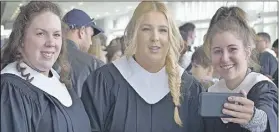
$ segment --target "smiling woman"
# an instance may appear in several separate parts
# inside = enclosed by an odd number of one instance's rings
[[[1,59],[1,128],[1,132],[75,132],[79,131],[86,132],[90,132],[90,127],[89,120],[82,103],[71,87],[71,83],[68,75],[69,69],[65,56],[66,53],[62,35],[63,28],[61,22],[61,13],[58,6],[50,2],[31,2],[26,5],[21,7],[20,12],[14,23],[12,32],[9,38],[8,42],[2,50]],[[51,68],[56,61],[60,64],[62,71],[61,77]]]
[[[226,131],[237,132],[245,132],[249,131],[256,132],[278,132],[278,89],[274,83],[267,77],[259,73],[253,72],[248,68],[251,64],[251,48],[255,43],[255,34],[251,27],[248,24],[246,14],[240,7],[220,7],[211,20],[209,29],[207,33],[204,46],[206,51],[212,62],[212,64],[216,70],[220,75],[222,79],[214,85],[208,88],[208,92],[235,93],[242,93],[244,97],[228,97],[229,102],[224,104],[224,108],[222,109],[222,113],[230,116],[233,118],[213,118],[206,120],[205,124],[207,132],[222,132]]]

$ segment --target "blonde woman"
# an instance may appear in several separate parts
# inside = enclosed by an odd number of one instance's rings
[[[256,132],[278,132],[278,90],[275,84],[268,78],[262,74],[254,72],[249,69],[250,65],[255,67],[256,63],[252,63],[251,54],[251,48],[255,43],[255,34],[248,24],[246,14],[243,10],[237,7],[220,7],[211,20],[209,29],[206,36],[205,45],[205,49],[212,61],[213,66],[222,78],[219,82],[208,88],[208,92],[235,93],[242,93],[244,97],[228,97],[229,103],[224,103],[224,107],[222,110],[223,114],[231,116],[231,118],[216,118],[208,119],[205,124],[207,132],[249,132],[247,131]]]
[[[198,113],[198,95],[202,90],[201,84],[181,68],[178,64],[178,60],[183,43],[183,41],[175,24],[169,13],[169,11],[163,3],[155,2],[141,2],[136,9],[126,29],[125,34],[127,38],[128,46],[126,50],[125,56],[110,64],[105,65],[89,76],[83,87],[82,99],[91,122],[91,127],[94,132],[198,132],[203,131],[201,118]]]

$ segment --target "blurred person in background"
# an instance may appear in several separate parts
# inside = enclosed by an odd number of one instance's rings
[[[276,39],[273,44],[272,47],[272,49],[275,53],[278,60],[278,39]]]
[[[108,64],[109,63],[118,59],[121,58],[124,53],[123,51],[122,53],[122,48],[124,45],[122,41],[120,40],[124,38],[120,37],[118,37],[112,40],[111,41],[109,45],[107,46],[105,50],[107,52],[106,56]]]
[[[63,20],[65,24],[66,24],[68,28],[66,32],[67,40],[68,59],[72,68],[71,76],[72,78],[73,86],[78,94],[79,98],[81,96],[82,86],[88,75],[96,69],[104,65],[104,62],[103,62],[95,57],[90,55],[87,53],[89,48],[92,43],[92,39],[91,41],[92,36],[94,36],[102,32],[104,32],[99,28],[98,28],[93,20],[84,11],[77,9],[73,9],[64,15]]]
[[[94,56],[99,59],[105,63],[107,62],[106,56],[107,52],[105,50],[106,46],[106,42],[107,38],[103,33],[101,33],[97,35],[92,37],[92,44],[89,49],[88,52],[89,54]]]
[[[278,39],[276,39],[273,44],[272,47],[273,51],[275,52],[277,57],[277,62],[278,60]],[[278,88],[278,66],[277,69],[272,77],[273,81],[277,86]]]
[[[212,64],[220,75],[222,79],[220,80],[212,86],[208,88],[208,92],[231,93],[241,93],[243,97],[232,96],[228,97],[228,102],[223,105],[222,113],[229,116],[228,118],[222,118],[218,117],[214,118],[205,118],[205,128],[206,132],[246,132],[250,131],[255,132],[278,132],[278,90],[275,84],[267,77],[259,73],[253,72],[249,68],[252,60],[251,55],[252,46],[256,41],[256,35],[252,30],[247,21],[247,15],[240,7],[221,7],[216,12],[211,20],[204,45],[206,53],[212,61]]]
[[[191,57],[193,53],[191,50],[191,46],[193,45],[196,38],[196,33],[195,29],[196,29],[195,25],[192,23],[186,23],[179,27],[179,29],[180,33],[184,41],[184,48],[181,53],[181,55],[179,61],[180,65],[189,72],[191,68]]]
[[[278,67],[278,62],[276,58],[276,53],[275,55],[274,51],[269,48],[271,41],[269,33],[261,32],[257,34],[257,40],[256,47],[260,54],[259,55],[259,60],[261,68],[260,72],[265,75],[271,79]]]
[[[201,82],[202,85],[206,88],[210,87],[211,86],[216,82],[218,81],[218,79],[214,79],[213,76],[213,71],[214,73],[213,67],[211,63],[211,61],[206,55],[204,51],[202,45],[201,47],[197,47],[197,48],[193,54],[191,60],[192,67],[191,68],[191,72],[194,77]]]
[[[88,116],[80,99],[75,92],[71,84],[69,75],[70,70],[66,53],[66,44],[63,40],[63,28],[61,20],[62,14],[58,6],[50,2],[43,1],[37,2],[34,1],[20,7],[19,13],[14,22],[12,31],[9,37],[8,42],[2,50],[1,48],[1,101],[1,124],[0,131],[3,132],[91,132]],[[52,67],[55,62],[61,67],[61,72],[60,76]]]

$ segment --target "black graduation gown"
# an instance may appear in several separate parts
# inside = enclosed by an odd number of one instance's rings
[[[277,89],[275,85],[268,81],[261,81],[254,85],[247,95],[247,98],[251,100],[255,103],[255,107],[260,109],[266,112],[268,119],[268,124],[267,128],[265,132],[278,132],[278,93]],[[204,120],[205,128],[206,132],[250,132],[246,129],[241,127],[239,124],[231,123],[226,124],[222,122],[220,118],[204,118]]]
[[[84,104],[90,120],[92,128],[94,132],[203,132],[202,118],[198,114],[198,94],[203,91],[202,85],[185,71],[182,76],[182,91],[183,101],[181,102],[181,106],[179,110],[181,119],[183,123],[183,127],[179,127],[174,120],[174,106],[170,92],[161,100],[155,104],[149,104],[144,101],[123,77],[114,64],[108,64],[98,69],[88,77],[83,87],[82,97],[81,98]]]
[[[36,87],[30,83],[15,75],[5,73],[7,74],[1,74],[1,132],[90,132],[91,129],[88,117],[84,109],[84,107],[81,101],[76,94],[72,89],[68,89],[73,102],[70,107],[66,107],[60,103],[57,99],[45,92]]]

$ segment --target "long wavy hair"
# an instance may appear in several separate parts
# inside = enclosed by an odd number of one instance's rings
[[[22,48],[22,44],[24,37],[26,29],[29,27],[33,19],[40,14],[44,12],[51,12],[57,15],[60,19],[60,21],[62,17],[62,13],[58,5],[55,4],[51,2],[46,1],[42,1],[38,2],[33,1],[24,6],[21,7],[18,15],[13,24],[13,28],[11,33],[8,39],[7,43],[3,49],[1,49],[1,70],[10,63],[17,61],[17,69],[26,80],[30,82],[32,81],[32,78],[29,78],[30,74],[30,73],[25,74],[24,71],[27,68],[21,66],[20,63],[23,62],[23,57],[21,53],[20,52],[20,48]],[[65,40],[63,39],[61,50],[57,60],[56,59],[57,64],[61,67],[60,80],[63,83],[68,87],[66,88],[71,88],[70,76],[69,74],[70,68],[69,64],[67,60],[67,55],[65,44]],[[64,32],[65,27],[63,25],[61,20],[61,24],[62,30]],[[61,38],[65,38],[64,36]]]
[[[232,33],[242,40],[246,53],[250,53],[250,56],[248,56],[248,66],[252,68],[257,72],[260,68],[259,64],[252,59],[254,52],[250,52],[252,51],[253,44],[254,46],[256,42],[256,35],[253,29],[249,26],[246,12],[241,9],[242,8],[236,7],[220,7],[216,12],[212,18],[210,22],[209,28],[207,32],[205,37],[204,48],[206,54],[211,60],[211,54],[210,56],[211,51],[212,41],[213,37],[218,33],[226,32],[227,31]]]
[[[179,115],[178,107],[180,107],[181,93],[181,78],[179,74],[179,69],[178,60],[181,52],[183,48],[183,40],[175,23],[171,17],[170,11],[167,8],[165,4],[160,2],[154,1],[142,1],[137,7],[134,12],[132,17],[127,26],[125,30],[124,36],[126,36],[125,41],[125,42],[127,46],[125,52],[126,56],[130,57],[134,55],[137,47],[136,38],[138,29],[139,29],[140,22],[143,18],[143,15],[151,11],[156,11],[160,12],[164,14],[168,22],[168,26],[169,30],[168,34],[169,38],[169,43],[170,47],[167,54],[165,63],[166,69],[168,76],[168,82],[170,90],[170,91],[175,108],[174,109],[174,120],[178,125],[182,126],[182,122]]]

